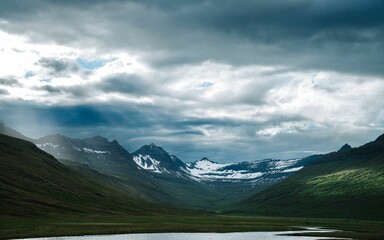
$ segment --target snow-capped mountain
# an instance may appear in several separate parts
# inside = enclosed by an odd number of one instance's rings
[[[294,159],[284,160],[270,159],[248,162],[244,162],[224,164],[216,163],[205,158],[191,163],[187,163],[187,171],[193,176],[204,181],[243,181],[256,180],[262,178],[269,177],[280,178],[290,174],[301,169],[303,166],[299,163],[301,159]]]
[[[135,168],[135,164],[133,162],[131,154],[122,147],[116,140],[110,141],[103,137],[98,136],[84,139],[72,139],[62,135],[57,134],[53,135],[49,135],[34,141],[38,147],[52,155],[58,159],[63,159],[86,165],[102,173],[114,175],[124,175],[131,169]]]
[[[282,160],[275,160],[271,159],[249,162],[228,163],[224,164],[216,163],[205,158],[191,163],[185,163],[175,156],[168,153],[162,148],[153,144],[145,145],[132,154],[122,147],[116,140],[110,141],[103,137],[98,136],[84,139],[73,139],[56,133],[39,139],[31,139],[38,147],[57,158],[61,162],[74,169],[85,174],[95,174],[108,182],[122,186],[131,193],[140,198],[171,205],[207,209],[219,204],[232,201],[239,197],[247,197],[281,180],[320,156],[312,156],[304,159]],[[21,138],[27,138],[5,126],[0,126],[0,133],[11,134]]]
[[[169,154],[161,147],[151,143],[152,144],[145,145],[136,151],[132,153],[133,159],[138,166],[143,169],[154,172],[161,173],[167,172],[167,173],[179,171],[181,166],[183,169],[186,165],[180,160],[176,157]]]
[[[152,144],[145,145],[136,151],[132,153],[134,162],[136,163],[139,168],[150,172],[171,174],[179,177],[188,178],[189,180],[187,168],[185,163],[175,156],[168,153],[161,147],[151,143]]]
[[[228,182],[251,181],[255,182],[260,181],[274,181],[285,178],[292,173],[299,170],[308,162],[303,159],[296,159],[284,160],[270,159],[248,162],[243,162],[222,164],[211,161],[206,158],[190,163],[185,163],[175,156],[168,153],[161,147],[154,144],[145,145],[131,154],[127,151],[115,140],[109,142],[106,138],[98,136],[84,139],[72,139],[62,135],[57,134],[47,136],[36,140],[35,142],[38,147],[59,159],[64,159],[87,165],[92,168],[102,173],[124,175],[130,170],[134,169],[148,173],[165,174],[201,182]]]
[[[209,182],[216,181],[257,181],[261,179],[281,179],[302,168],[306,163],[301,164],[301,159],[292,159],[286,160],[268,159],[256,161],[222,164],[211,161],[206,158],[186,164],[175,156],[168,153],[162,148],[153,144],[142,146],[140,149],[133,153],[133,159],[139,168],[148,172],[172,174],[179,177],[188,178],[193,180]]]

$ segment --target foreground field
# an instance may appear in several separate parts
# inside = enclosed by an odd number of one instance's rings
[[[316,233],[316,236],[343,237],[358,239],[384,239],[384,222],[372,221],[339,220],[319,219],[289,218],[265,217],[221,216],[213,215],[179,216],[170,215],[166,216],[139,216],[103,217],[99,216],[89,217],[82,217],[48,218],[40,219],[30,218],[0,217],[0,239],[37,237],[46,236],[60,236],[104,234],[139,233],[150,232],[231,232],[254,231],[280,231],[300,229],[300,227],[322,227],[343,230],[339,232],[329,233]]]

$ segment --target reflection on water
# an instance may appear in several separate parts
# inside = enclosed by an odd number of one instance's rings
[[[287,236],[287,234],[298,233],[321,232],[331,232],[337,230],[331,230],[315,228],[306,228],[306,230],[300,231],[274,232],[247,232],[225,233],[156,233],[134,234],[101,235],[78,236],[68,237],[37,238],[32,240],[181,240],[179,239],[186,240],[239,240],[237,239],[246,240],[292,240],[296,239],[303,240],[330,239],[336,239],[338,238],[315,237],[309,237]]]

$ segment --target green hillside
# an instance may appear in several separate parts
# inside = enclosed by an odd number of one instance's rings
[[[4,239],[28,237],[55,236],[94,234],[108,234],[142,232],[213,232],[254,231],[279,231],[299,229],[295,226],[321,226],[345,230],[345,232],[329,233],[329,236],[340,237],[352,237],[362,239],[382,239],[382,222],[360,221],[346,222],[342,220],[330,220],[295,218],[214,215],[205,213],[185,210],[179,210],[137,200],[126,191],[122,192],[120,182],[113,183],[114,179],[100,174],[84,165],[78,165],[77,169],[83,168],[81,173],[58,162],[55,158],[39,149],[32,143],[0,134],[0,202],[0,239]]]
[[[61,214],[129,214],[131,215],[152,214],[171,211],[167,208],[134,199],[116,188],[108,186],[89,175],[82,174],[60,163],[52,156],[39,149],[33,143],[3,135],[0,135],[0,169],[1,173],[0,178],[0,196],[1,202],[0,215],[5,216],[49,216]]]
[[[384,135],[376,140],[361,147],[329,154],[319,159],[285,180],[257,194],[243,202],[241,206],[237,206],[228,211],[235,212],[269,215],[311,217],[334,218],[347,218],[384,220]]]

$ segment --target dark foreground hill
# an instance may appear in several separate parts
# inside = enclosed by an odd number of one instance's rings
[[[39,215],[43,216],[63,214],[88,214],[101,215],[117,214],[140,215],[144,214],[148,215],[169,212],[170,209],[154,204],[150,204],[143,201],[139,201],[120,191],[112,187],[107,185],[95,178],[79,173],[60,163],[52,156],[41,150],[32,143],[4,135],[0,135],[0,197],[1,201],[0,216],[35,216]]]
[[[295,174],[283,181],[255,195],[247,200],[240,206],[234,208],[236,212],[253,213],[268,215],[312,217],[369,219],[384,220],[384,134],[375,141],[362,146],[358,148],[353,148],[325,155]]]

